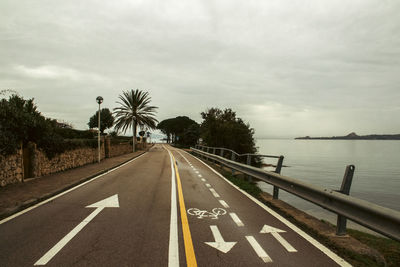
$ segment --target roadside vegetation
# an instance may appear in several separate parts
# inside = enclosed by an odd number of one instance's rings
[[[58,154],[68,150],[83,146],[96,147],[96,140],[85,139],[94,137],[94,133],[90,131],[82,131],[73,129],[69,124],[57,121],[57,120],[44,117],[39,111],[33,99],[25,99],[14,92],[9,98],[0,100],[0,153],[4,156],[14,154],[21,146],[25,147],[30,142],[36,143],[38,148],[44,151],[47,156],[51,158]]]
[[[110,128],[113,126],[114,122],[114,118],[112,114],[108,108],[102,108],[100,112],[100,131],[103,136],[105,130]],[[89,119],[88,125],[90,129],[97,128],[98,128],[98,117],[99,111],[95,111],[97,112]]]
[[[167,143],[172,143],[180,147],[185,147],[187,148],[196,144],[200,136],[200,126],[198,123],[186,116],[177,116],[179,117],[167,119],[160,122],[157,127],[160,131],[166,135]]]
[[[79,130],[75,129],[68,123],[49,118],[42,115],[34,101],[34,98],[29,99],[25,99],[15,91],[11,90],[0,90],[0,155],[6,156],[14,154],[18,149],[27,147],[30,142],[36,144],[38,149],[42,150],[49,159],[68,150],[71,150],[83,147],[90,147],[95,148],[98,146],[97,139],[97,130],[93,129],[98,127],[98,111],[90,118],[88,124],[91,130]],[[110,134],[115,142],[129,142],[131,139],[134,151],[136,138],[118,136],[118,131],[125,132],[128,128],[132,127],[134,136],[136,136],[137,127],[143,130],[155,129],[157,121],[154,116],[157,108],[149,105],[151,99],[148,93],[137,89],[135,90],[125,91],[119,97],[121,106],[114,109],[114,114],[107,108],[103,108],[100,112],[101,126],[100,131],[102,135],[105,135],[104,131],[114,126],[114,118],[115,120],[115,131]],[[145,139],[145,131],[141,138]],[[8,99],[4,95],[9,95]]]
[[[176,146],[181,147],[188,148],[197,144],[213,147],[223,147],[234,151],[240,154],[248,153],[253,154],[257,152],[254,136],[254,130],[249,124],[244,122],[241,118],[237,117],[235,112],[231,109],[210,108],[200,114],[203,120],[200,124],[186,116],[179,116],[174,118],[170,118],[162,121],[157,125],[157,129],[166,135],[166,141]],[[259,166],[261,162],[260,157],[252,157],[252,166]],[[239,160],[246,160],[244,158]]]

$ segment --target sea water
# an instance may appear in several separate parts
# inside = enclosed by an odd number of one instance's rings
[[[323,188],[338,190],[341,185],[346,166],[351,164],[355,165],[355,171],[351,188],[350,195],[389,208],[400,211],[400,141],[376,140],[304,140],[282,139],[258,139],[256,143],[259,154],[276,155],[281,155],[285,156],[283,164],[289,166],[282,168],[281,174]],[[280,190],[279,195],[280,199],[320,219],[326,220],[336,224],[336,215],[324,209],[284,191]],[[260,181],[259,185],[262,190],[272,194],[272,186]],[[276,163],[276,160],[265,158],[264,163]],[[348,226],[352,228],[365,229],[349,222]]]

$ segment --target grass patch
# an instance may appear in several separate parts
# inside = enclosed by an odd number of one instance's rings
[[[357,239],[361,242],[372,248],[376,249],[385,259],[388,266],[400,266],[400,242],[395,241],[387,238],[380,237],[359,231],[358,230],[348,229],[348,234]]]

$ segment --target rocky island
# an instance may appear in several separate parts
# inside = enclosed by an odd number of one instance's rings
[[[294,138],[297,140],[400,140],[400,134],[376,134],[366,135],[360,136],[353,132],[345,136],[341,136],[323,137],[309,137],[311,136],[300,137]]]

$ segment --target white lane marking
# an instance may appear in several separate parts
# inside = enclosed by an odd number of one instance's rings
[[[206,244],[212,247],[217,249],[222,252],[225,253],[229,252],[232,248],[237,242],[225,242],[217,226],[215,225],[210,225],[210,226],[215,242],[203,242]]]
[[[72,188],[65,191],[50,198],[21,211],[10,216],[0,221],[0,225],[17,217],[36,208],[49,202],[52,201],[57,198],[74,190],[91,182],[118,169],[145,155],[148,152],[146,152],[141,155],[117,167],[97,176]]]
[[[197,176],[201,178],[203,176],[201,174],[197,174],[199,175]]]
[[[207,183],[206,184],[205,183],[206,187],[211,187],[211,185]]]
[[[45,254],[34,264],[35,266],[40,265],[46,265],[65,245],[77,234],[97,215],[105,208],[114,208],[119,207],[118,195],[117,194],[110,197],[85,207],[88,208],[97,208],[81,222],[55,245]]]
[[[265,251],[255,239],[253,236],[246,236],[246,238],[256,253],[265,263],[269,263],[273,261],[272,260],[269,256]]]
[[[244,226],[244,225],[243,223],[237,215],[236,213],[229,213],[229,214],[233,220],[239,227]]]
[[[195,171],[196,174],[199,174],[199,171]]]
[[[223,200],[219,200],[220,203],[223,207],[228,208],[229,208],[229,205]]]
[[[171,204],[170,227],[169,241],[168,264],[169,267],[179,267],[179,251],[178,234],[177,211],[176,185],[175,176],[175,171],[171,154],[171,151],[167,150],[169,154],[170,158],[171,172]]]
[[[206,179],[202,178],[201,180],[204,182],[206,182]]]
[[[261,233],[271,233],[272,236],[289,252],[297,252],[297,250],[282,237],[279,233],[287,232],[285,231],[268,225],[264,225],[260,232]]]
[[[220,197],[219,194],[214,190],[216,189],[210,188],[209,190],[211,191],[214,197],[219,198]]]
[[[185,151],[185,153],[191,156],[203,164],[233,187],[239,191],[266,211],[279,220],[310,243],[330,258],[334,261],[339,265],[345,267],[351,267],[351,265],[343,259],[334,253],[326,247],[310,236],[293,224],[277,213],[249,194],[235,185],[211,167],[201,160],[191,155]]]

